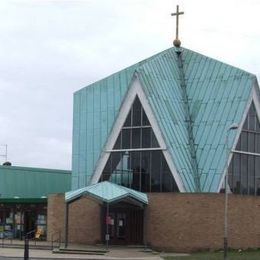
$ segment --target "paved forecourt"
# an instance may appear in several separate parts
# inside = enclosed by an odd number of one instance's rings
[[[97,255],[63,254],[53,254],[51,250],[46,250],[30,249],[29,256],[30,254],[30,260],[39,259],[60,259],[62,260],[78,259],[86,260],[84,259],[101,260],[123,260],[121,259],[128,260],[160,260],[164,259],[160,256],[165,256],[165,254],[161,254],[153,252],[144,252],[137,248],[128,248],[122,247],[124,248],[118,247],[120,248],[114,247],[116,248],[110,248],[110,251],[104,255]],[[20,248],[0,248],[0,260],[5,260],[10,259],[14,260],[23,259],[24,250]],[[175,256],[188,255],[186,254],[172,254],[172,253],[168,255],[177,255]]]

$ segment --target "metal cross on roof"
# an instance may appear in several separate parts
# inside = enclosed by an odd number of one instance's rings
[[[176,47],[180,47],[181,43],[181,41],[179,39],[179,15],[183,15],[185,13],[183,12],[179,12],[179,5],[177,5],[176,9],[176,13],[171,13],[171,16],[176,16],[176,38],[173,42],[173,45]]]

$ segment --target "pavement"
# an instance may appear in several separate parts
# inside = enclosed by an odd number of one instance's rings
[[[32,260],[48,259],[49,260],[53,259],[68,260],[74,259],[83,260],[87,259],[92,260],[162,260],[164,256],[187,256],[187,254],[175,254],[159,253],[151,251],[145,252],[140,249],[136,248],[118,247],[110,248],[108,252],[103,255],[93,255],[71,254],[53,254],[51,250],[30,249],[29,254],[29,259]],[[24,250],[20,248],[0,248],[0,260],[10,259],[15,260],[19,260],[23,259]]]
[[[51,243],[46,241],[30,241],[29,260],[39,260],[44,259],[50,260],[54,259],[67,260],[75,259],[80,260],[143,260],[163,260],[165,256],[186,256],[189,254],[182,254],[166,253],[158,252],[141,247],[119,246],[109,246],[108,252],[106,252],[106,247],[103,245],[90,246],[79,244],[69,244],[68,249],[74,251],[73,255],[70,250],[62,253],[53,253],[51,249]],[[0,260],[10,259],[15,260],[19,260],[24,259],[24,241],[20,240],[2,240],[2,243],[0,243]],[[104,255],[92,254],[85,254],[79,253],[87,250],[91,252],[96,251],[105,253]],[[53,243],[54,248],[64,248],[64,244]]]

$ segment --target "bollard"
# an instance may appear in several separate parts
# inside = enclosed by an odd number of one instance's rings
[[[25,235],[24,244],[24,260],[29,260],[29,240],[27,236],[27,234]]]

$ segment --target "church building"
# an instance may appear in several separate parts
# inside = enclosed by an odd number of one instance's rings
[[[183,47],[178,38],[178,17],[181,13],[177,7],[176,17],[177,25],[174,46],[81,89],[74,93],[72,167],[72,171],[67,171],[26,167],[0,166],[0,239],[22,239],[30,231],[40,229],[42,238],[52,242],[60,237],[67,248],[71,243],[115,245],[136,245],[148,246],[160,250],[180,252],[223,248],[224,226],[228,217],[228,223],[225,227],[228,234],[228,247],[233,248],[260,248],[260,92],[256,76],[248,72]]]
[[[230,239],[230,246],[235,248],[260,247],[258,235],[260,226],[255,217],[260,213],[258,208],[260,189],[260,110],[259,87],[255,75],[182,47],[175,46],[131,66],[77,91],[74,96],[72,190],[64,195],[50,196],[48,209],[50,233],[59,229],[64,230],[65,245],[71,242],[91,244],[99,243],[120,244],[146,244],[162,250],[183,251],[210,248],[219,248],[223,247],[224,196],[221,192],[225,187],[225,176],[228,172],[228,182],[227,189],[230,194],[230,213],[232,220]],[[58,205],[65,205],[61,212],[54,211]],[[252,222],[249,226],[245,219],[249,214]],[[247,209],[246,216],[236,213]]]
[[[62,229],[65,246],[72,242],[90,244],[147,245],[160,250],[189,251],[201,249],[217,249],[223,247],[224,227],[224,192],[229,195],[229,247],[236,248],[260,247],[259,199],[260,191],[260,95],[258,83],[255,75],[182,47],[178,35],[178,17],[181,13],[177,8],[176,16],[177,26],[174,46],[77,91],[74,95],[72,170],[71,191],[62,194],[50,195],[48,201],[48,236]]]

